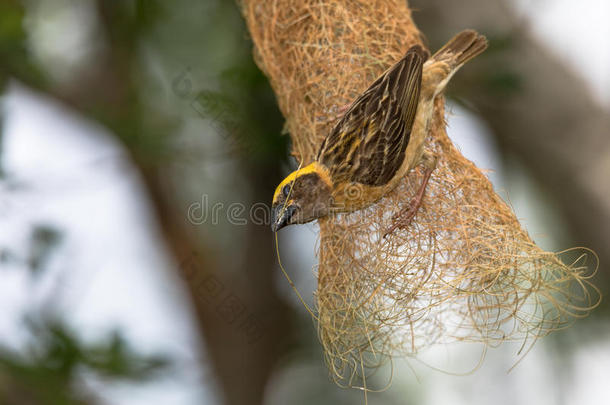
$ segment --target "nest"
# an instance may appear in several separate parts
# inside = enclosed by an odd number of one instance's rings
[[[405,229],[399,229],[384,238],[384,233],[392,224],[392,217],[409,203],[422,181],[423,173],[414,169],[396,189],[376,204],[364,210],[320,220],[318,287],[316,294],[318,331],[330,372],[337,382],[344,385],[363,384],[358,380],[396,356],[410,356],[433,344],[461,341],[478,342],[493,346],[505,341],[521,341],[526,346],[552,331],[567,327],[574,318],[585,316],[598,303],[599,293],[588,281],[596,267],[587,251],[571,255],[571,260],[562,261],[559,254],[544,251],[534,244],[510,208],[494,191],[487,177],[454,147],[445,131],[444,102],[440,97],[436,102],[432,127],[425,147],[437,157],[437,164],[426,190],[424,201],[412,223]],[[382,72],[401,57],[410,46],[423,42],[404,0],[349,1],[325,0],[296,2],[283,0],[243,0],[242,7],[254,44],[255,61],[270,79],[293,142],[293,156],[305,165],[313,160],[319,146],[335,121],[339,107],[351,102]]]

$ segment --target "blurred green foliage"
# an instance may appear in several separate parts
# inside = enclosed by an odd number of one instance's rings
[[[241,157],[250,160],[252,164],[259,165],[268,162],[279,162],[285,159],[287,155],[289,137],[281,135],[283,118],[275,102],[275,97],[266,78],[254,64],[251,58],[244,58],[243,64],[235,66],[223,72],[219,77],[220,91],[204,90],[200,91],[195,98],[194,105],[201,108],[196,108],[204,117],[216,123],[219,132],[229,138],[230,143],[237,144]]]
[[[484,71],[482,82],[486,87],[487,92],[497,97],[505,97],[518,96],[523,88],[523,78],[515,71],[510,69],[509,64],[503,65],[497,63],[492,67],[487,67]],[[489,48],[482,56],[483,61],[488,61],[509,54],[511,49],[515,44],[515,38],[511,35],[488,35],[489,43]]]
[[[27,52],[25,48],[25,32],[23,28],[23,24],[24,10],[15,1],[7,0],[0,3],[0,57],[5,63],[18,64],[27,59]],[[0,91],[2,91],[9,76],[5,70],[0,67]]]
[[[19,72],[19,76],[24,76],[33,82],[39,83],[43,80],[39,69],[32,61],[27,46],[27,37],[24,24],[25,14],[25,7],[17,0],[3,0],[0,5],[0,92],[4,91],[4,89],[9,78],[15,72]]]
[[[27,261],[27,265],[34,274],[39,274],[46,265],[51,254],[58,245],[61,240],[61,233],[53,227],[48,225],[38,225],[33,228],[30,240],[30,247]]]
[[[22,64],[27,58],[27,52],[25,46],[25,32],[23,26],[24,11],[22,7],[14,1],[10,0],[0,2],[0,58],[3,62],[0,66],[0,95],[4,92],[9,76],[8,69],[22,69],[22,67],[17,66],[7,69],[4,65]],[[0,108],[0,179],[4,178],[4,173],[2,161],[3,145],[3,112]]]
[[[81,380],[83,373],[94,374],[102,378],[140,381],[144,381],[154,377],[169,366],[168,359],[161,356],[142,356],[134,352],[119,332],[115,332],[101,341],[90,343],[85,342],[60,319],[37,320],[28,319],[26,323],[33,339],[22,351],[0,346],[0,403],[10,405],[34,403],[60,405],[87,403],[91,402]]]
[[[0,342],[0,404],[12,405],[37,404],[66,405],[95,403],[83,384],[83,376],[92,374],[100,378],[125,381],[142,382],[155,378],[170,366],[170,359],[160,355],[140,355],[131,347],[119,331],[114,331],[102,340],[92,342],[82,339],[76,331],[69,327],[67,322],[58,316],[52,304],[55,297],[52,292],[45,305],[30,312],[25,318],[23,335],[30,336],[22,342],[22,347],[9,347]],[[42,274],[49,269],[49,258],[61,245],[62,233],[51,225],[33,225],[29,241],[27,252],[23,258],[13,252],[4,249],[0,251],[0,263],[21,264],[31,271],[34,282],[39,281]]]
[[[53,24],[51,16],[42,15],[42,22],[32,17],[44,0],[2,0],[0,4],[0,93],[4,91],[9,78],[17,80],[34,90],[55,98],[85,118],[102,124],[122,142],[131,156],[142,170],[161,171],[172,163],[181,161],[186,150],[180,145],[179,135],[184,122],[193,117],[193,108],[203,116],[196,128],[202,128],[211,121],[243,165],[255,191],[266,198],[277,179],[281,162],[286,159],[289,137],[281,135],[283,120],[268,81],[252,61],[250,43],[244,40],[247,34],[236,4],[231,2],[179,0],[170,3],[157,0],[127,0],[121,1],[87,0],[95,15],[95,60],[84,61],[81,67],[77,66],[66,81],[58,81],[51,73],[53,60],[46,60],[34,51],[32,31],[34,24]],[[28,339],[19,347],[9,347],[0,342],[0,404],[71,404],[97,403],[96,397],[83,384],[83,376],[125,381],[140,382],[153,379],[170,366],[170,359],[157,355],[141,355],[130,346],[119,330],[99,341],[89,342],[69,326],[69,319],[60,317],[51,305],[28,312],[27,330]],[[0,247],[0,261],[30,272],[32,283],[40,282],[48,272],[53,256],[61,247],[64,234],[52,224],[32,225],[28,242],[23,252],[9,251]],[[188,104],[179,102],[175,94],[165,94],[162,82],[171,83],[171,72],[194,65],[197,73],[206,72],[194,78],[195,85]],[[206,146],[205,134],[194,134],[199,145]],[[59,1],[56,7],[71,7],[70,1]]]

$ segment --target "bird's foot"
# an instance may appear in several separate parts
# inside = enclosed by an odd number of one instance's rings
[[[415,197],[410,202],[407,207],[404,208],[392,217],[392,226],[386,230],[383,236],[384,239],[390,234],[394,232],[397,229],[404,229],[410,225],[418,210],[422,203],[424,193],[434,167],[426,168],[424,173],[424,177],[421,185]]]
[[[409,226],[415,216],[421,202],[418,203],[414,197],[411,201],[408,206],[392,217],[392,221],[393,225],[389,228],[385,232],[383,237],[385,238],[389,235],[393,233],[397,229],[403,229]]]

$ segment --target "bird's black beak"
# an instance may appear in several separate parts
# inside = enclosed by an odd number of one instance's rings
[[[272,207],[271,228],[273,232],[276,232],[282,228],[289,224],[290,219],[296,210],[296,206],[292,205],[287,206],[283,204],[278,204]]]

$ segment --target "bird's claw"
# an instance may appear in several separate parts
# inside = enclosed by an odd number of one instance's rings
[[[413,199],[409,204],[409,206],[405,208],[396,214],[392,217],[392,221],[393,225],[387,229],[383,236],[384,239],[390,234],[394,232],[397,229],[404,229],[410,225],[419,207],[419,205],[416,199]]]
[[[403,229],[409,226],[422,203],[424,193],[434,167],[425,170],[422,183],[415,197],[410,201],[409,205],[393,216],[392,219],[393,225],[385,232],[383,237],[384,239],[398,228],[399,229]]]

